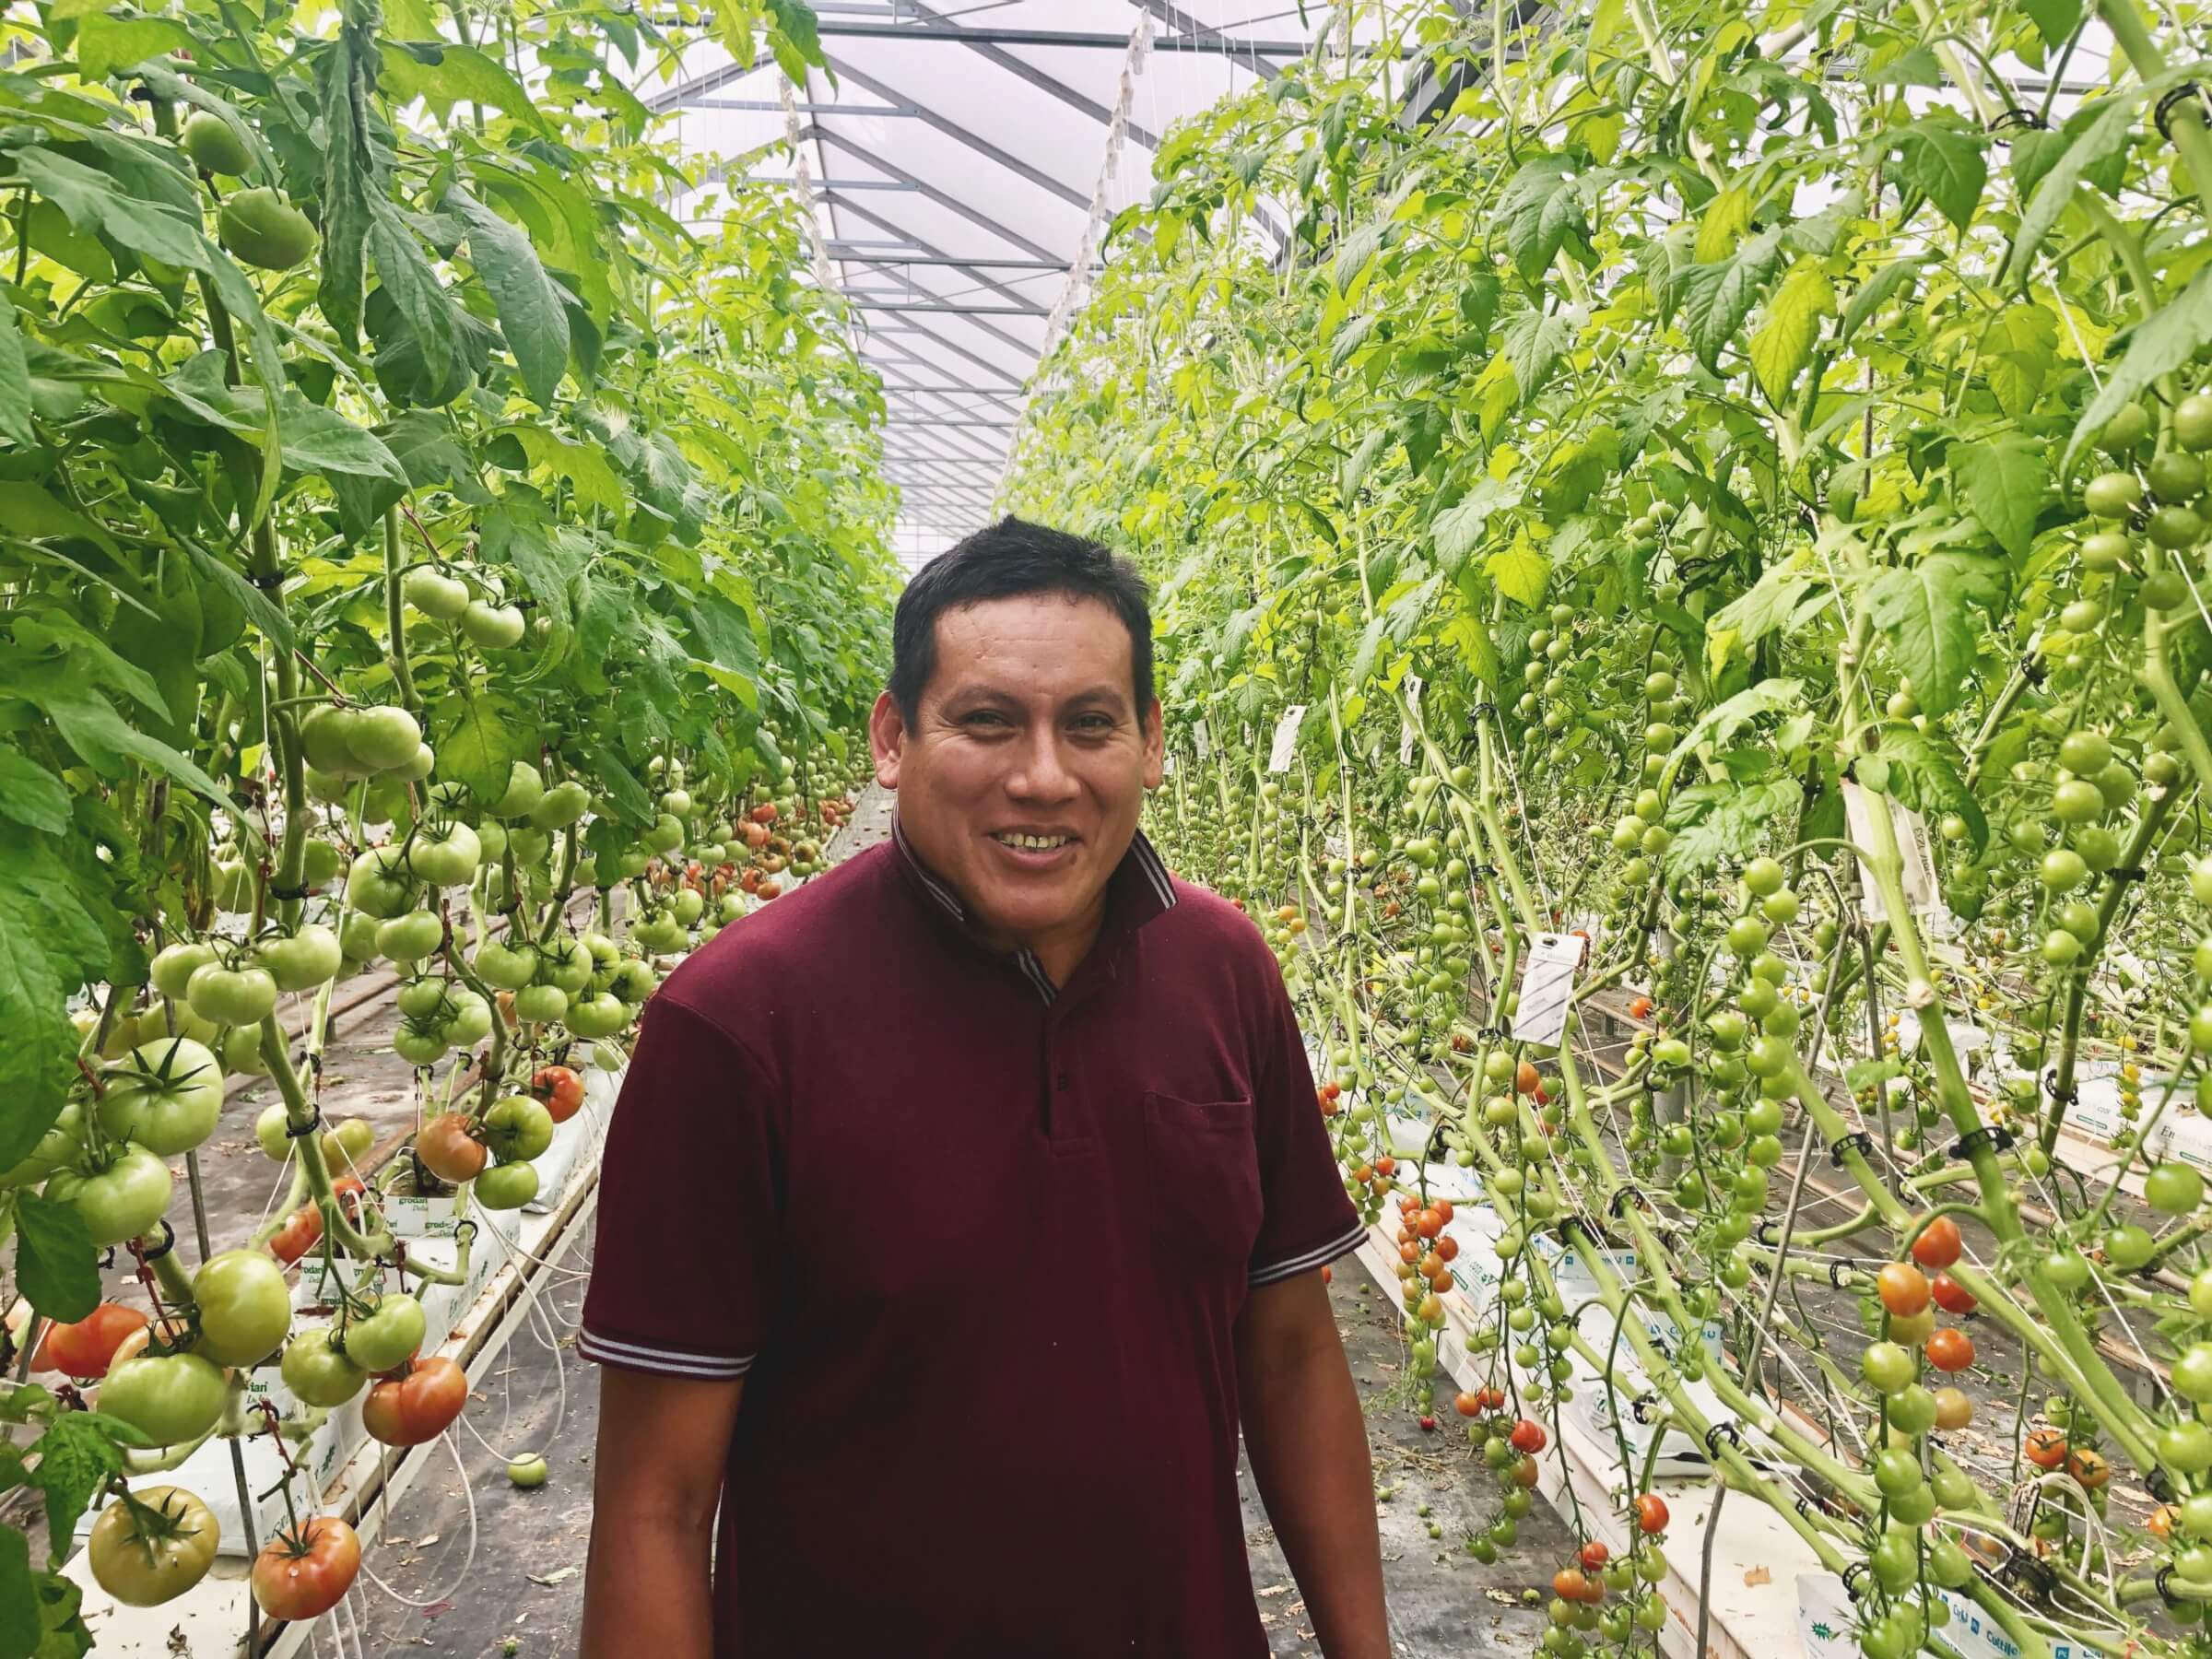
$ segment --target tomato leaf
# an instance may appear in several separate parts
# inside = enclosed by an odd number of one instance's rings
[[[2070,465],[2080,446],[2100,431],[2123,406],[2134,400],[2160,377],[2187,364],[2212,337],[2212,265],[2200,270],[2179,295],[2128,334],[2125,354],[2077,421],[2062,458],[2062,470]]]
[[[2053,47],[2063,46],[2079,25],[2085,8],[2085,0],[2019,0],[2021,9],[2034,24],[2047,44]]]
[[[0,813],[29,828],[56,834],[64,833],[70,824],[70,797],[63,783],[43,767],[18,749],[0,747]]]
[[[1933,728],[1925,733],[1910,725],[1893,724],[1884,727],[1875,756],[1888,766],[1888,792],[1909,807],[1926,815],[1955,813],[1966,823],[1971,845],[1978,853],[1987,846],[1988,826],[1983,808],[1962,779],[1963,764],[1953,744]]]
[[[379,88],[396,108],[418,100],[441,124],[451,127],[453,109],[460,101],[503,111],[549,136],[552,130],[524,88],[505,68],[477,49],[445,41],[386,41],[380,42]]]
[[[1689,265],[1677,273],[1677,280],[1685,299],[1686,326],[1690,344],[1707,368],[1717,371],[1721,352],[1732,342],[1771,275],[1779,254],[1781,231],[1770,229],[1742,243],[1732,256],[1714,264]]]
[[[434,715],[432,723],[439,773],[463,782],[479,800],[495,800],[506,787],[514,761],[536,759],[538,746],[535,724],[514,700],[500,692],[464,688]]]
[[[501,331],[526,390],[540,406],[552,404],[569,360],[570,333],[562,292],[547,275],[528,236],[463,190],[448,191],[443,202],[468,223],[469,257],[492,295]]]
[[[73,1070],[76,1035],[65,1012],[65,998],[108,971],[107,939],[47,837],[0,822],[0,1028],[9,1034],[0,1048],[0,1168],[11,1167],[28,1154],[57,1118]]]
[[[1571,342],[1571,324],[1563,315],[1532,311],[1523,312],[1508,324],[1501,336],[1501,347],[1513,373],[1519,402],[1524,404],[1536,395],[1559,359]]]
[[[77,33],[77,70],[86,81],[99,81],[149,58],[175,52],[189,52],[194,44],[193,34],[182,24],[164,18],[122,18],[98,14],[84,18]]]
[[[1541,554],[1524,546],[1514,546],[1492,554],[1486,563],[1485,571],[1501,593],[1524,606],[1535,606],[1541,599],[1549,575],[1549,561]]]
[[[30,1568],[28,1535],[14,1526],[0,1527],[0,1659],[32,1659],[41,1643],[39,1589]]]
[[[1480,544],[1487,521],[1497,511],[1520,504],[1525,486],[1512,480],[1501,480],[1485,476],[1456,504],[1438,514],[1430,528],[1440,565],[1447,576],[1455,577]]]
[[[1766,320],[1751,338],[1749,355],[1755,378],[1771,403],[1779,408],[1787,398],[1793,382],[1808,360],[1823,318],[1833,314],[1835,304],[1834,288],[1817,260],[1800,259],[1780,286],[1769,305]]]
[[[1994,610],[2003,600],[2006,582],[2003,566],[1992,559],[1955,552],[1939,552],[1878,573],[1867,586],[1868,617],[1887,640],[1901,671],[1911,678],[1913,697],[1932,717],[1956,707],[1975,655],[1975,630],[1970,606]]]
[[[1575,162],[1568,155],[1552,154],[1536,157],[1522,166],[1500,196],[1497,209],[1508,249],[1524,280],[1536,284],[1568,239],[1586,240],[1587,232],[1572,176]]]
[[[100,1283],[94,1252],[83,1219],[73,1205],[49,1200],[35,1192],[18,1193],[16,1214],[19,1241],[18,1269],[19,1288],[38,1312],[54,1320],[73,1321],[86,1317],[100,1301]]]
[[[372,200],[365,239],[381,283],[413,332],[427,382],[441,382],[455,353],[460,349],[459,328],[452,302],[412,230],[391,205],[380,196]]]
[[[1950,446],[1947,462],[1972,517],[2016,559],[2027,554],[2048,481],[2048,463],[2044,445],[2033,440],[2011,437]]]
[[[5,293],[0,293],[0,433],[27,447],[36,442],[31,424],[31,387],[23,339],[17,324],[14,309]]]
[[[359,339],[367,272],[367,249],[377,208],[389,207],[377,185],[375,158],[371,148],[372,114],[370,105],[379,61],[372,29],[362,27],[348,9],[321,77],[324,129],[321,270],[317,300],[341,344],[351,349]]]
[[[2041,171],[2022,213],[2004,269],[2004,277],[2025,285],[2034,255],[2072,199],[2085,174],[2126,146],[2132,135],[2136,115],[2136,100],[2127,94],[2112,94],[2080,112],[2066,125],[2072,136],[2063,151]]]
[[[47,1425],[39,1441],[42,1457],[32,1479],[44,1494],[50,1538],[56,1557],[66,1551],[73,1537],[76,1522],[110,1477],[122,1473],[123,1462],[116,1437],[123,1426],[117,1418],[93,1412],[62,1412]]]
[[[1785,839],[1804,792],[1796,782],[1784,779],[1746,785],[1724,782],[1697,784],[1674,792],[1663,821],[1675,835],[1662,860],[1669,875],[1681,876],[1712,868],[1724,859],[1746,857],[1770,834]]]
[[[1902,288],[1908,294],[1919,273],[1920,256],[1912,255],[1885,265],[1858,288],[1846,308],[1838,331],[1838,346],[1847,343],[1862,324]]]
[[[1967,130],[1956,118],[1925,117],[1903,135],[1907,175],[1961,232],[1971,223],[1986,181],[1987,168],[1982,149],[1982,135]]]

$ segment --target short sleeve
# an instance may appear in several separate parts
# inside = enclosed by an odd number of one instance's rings
[[[1270,959],[1264,977],[1265,1006],[1259,1054],[1255,1058],[1254,1130],[1265,1213],[1248,1267],[1248,1283],[1254,1288],[1323,1265],[1358,1246],[1367,1230],[1351,1202],[1322,1115],[1309,1062],[1289,997]]]
[[[757,1358],[769,1319],[781,1234],[773,1091],[744,1044],[707,1017],[663,994],[647,1003],[639,1041],[613,1112],[603,1160],[595,1253],[576,1347],[589,1360],[637,1371],[705,1380],[740,1379]]]

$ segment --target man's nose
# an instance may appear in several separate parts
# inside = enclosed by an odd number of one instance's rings
[[[1060,802],[1073,797],[1078,787],[1075,772],[1066,763],[1057,734],[1048,731],[1029,739],[1018,765],[1007,779],[1008,793],[1018,798],[1044,802]]]

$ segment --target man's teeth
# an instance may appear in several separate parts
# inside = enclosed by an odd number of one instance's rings
[[[1070,838],[1065,836],[1045,836],[1008,833],[1002,833],[993,837],[1003,844],[1020,850],[1044,851],[1054,849],[1066,843]]]

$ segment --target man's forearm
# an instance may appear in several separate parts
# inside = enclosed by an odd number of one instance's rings
[[[625,1517],[601,1509],[594,1517],[589,1550],[581,1659],[629,1659],[645,1653],[656,1659],[712,1659],[713,1650],[711,1586],[712,1522],[695,1526],[672,1516]]]
[[[1333,1343],[1290,1365],[1248,1380],[1241,1406],[1246,1448],[1265,1505],[1327,1659],[1388,1659],[1389,1650],[1371,1468],[1362,1412],[1342,1351]]]

